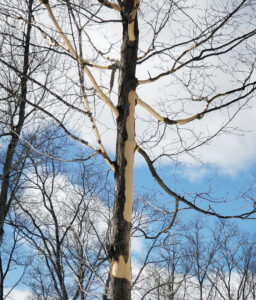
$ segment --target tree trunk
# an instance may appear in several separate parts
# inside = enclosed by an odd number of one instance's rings
[[[199,285],[200,293],[200,300],[203,300],[203,285],[200,281]]]
[[[28,22],[27,29],[24,46],[23,68],[20,86],[21,91],[20,93],[21,99],[19,103],[19,109],[18,120],[17,124],[11,124],[12,130],[11,134],[11,139],[7,149],[6,155],[3,167],[2,181],[0,195],[0,246],[2,241],[4,230],[3,230],[5,218],[8,212],[11,202],[11,198],[8,203],[8,193],[10,178],[10,174],[12,167],[14,154],[19,140],[19,136],[21,132],[24,123],[25,117],[25,101],[22,99],[25,99],[27,94],[27,76],[29,64],[30,39],[32,26],[31,22],[32,18],[32,8],[33,0],[30,0],[28,4]]]
[[[121,50],[118,98],[118,107],[119,115],[117,119],[117,133],[116,150],[115,173],[115,200],[113,212],[111,245],[109,250],[110,262],[111,288],[111,300],[131,300],[131,259],[130,255],[131,235],[131,226],[133,199],[133,170],[135,145],[135,125],[134,114],[136,98],[136,92],[137,80],[135,76],[137,58],[138,40],[137,7],[140,3],[135,0],[127,0],[123,1],[121,14],[123,23],[123,38]]]
[[[0,300],[3,300],[4,299],[3,290],[4,288],[3,284],[4,286],[3,266],[1,256],[0,254]]]

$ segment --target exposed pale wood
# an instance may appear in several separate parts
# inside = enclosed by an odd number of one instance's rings
[[[114,261],[112,266],[111,269],[111,275],[117,278],[122,278],[127,280],[131,282],[132,278],[131,269],[131,260],[129,255],[129,257],[127,263],[123,255],[120,255],[117,260]]]
[[[50,17],[55,27],[56,28],[67,47],[68,51],[77,59],[78,63],[82,65],[84,70],[86,74],[89,78],[95,90],[103,101],[108,105],[111,110],[112,110],[116,117],[118,116],[118,111],[116,108],[106,95],[99,86],[96,81],[94,77],[86,65],[87,61],[80,57],[76,52],[67,37],[63,32],[56,19],[49,4],[44,2],[43,0],[39,0],[44,4]]]
[[[129,41],[133,42],[136,40],[135,31],[134,33],[135,26],[134,28],[135,24],[134,24],[137,13],[139,6],[140,0],[135,0],[134,3],[134,7],[130,15],[130,18],[128,26],[128,31]]]
[[[133,171],[134,159],[135,145],[136,147],[135,138],[135,121],[134,117],[135,109],[135,104],[136,94],[133,90],[128,93],[129,109],[129,114],[127,118],[126,125],[127,135],[128,135],[124,150],[124,155],[127,162],[125,169],[125,198],[126,198],[123,215],[125,220],[130,223],[132,218],[133,196]]]
[[[188,123],[194,120],[198,119],[202,119],[202,118],[207,110],[209,105],[209,103],[207,103],[205,109],[200,113],[198,113],[188,118],[176,120],[173,120],[162,116],[149,105],[138,97],[137,98],[137,104],[144,108],[146,110],[156,119],[160,122],[162,122],[171,125],[175,124],[179,125],[183,125]]]
[[[105,6],[115,10],[119,12],[121,11],[121,10],[120,6],[116,3],[110,1],[104,0],[98,0],[99,2]]]

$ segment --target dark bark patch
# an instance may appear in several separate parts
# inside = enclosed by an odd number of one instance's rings
[[[119,278],[115,278],[115,277],[111,279],[112,281],[112,286],[116,286],[115,287],[113,291],[112,299],[129,300],[131,300],[131,282],[126,279]]]
[[[123,255],[124,259],[126,263],[128,262],[129,254],[129,247],[126,245],[129,245],[130,239],[131,223],[126,221],[126,220],[114,217],[113,220],[113,224],[114,222],[115,226],[113,226],[112,231],[113,240],[111,245],[108,245],[108,252],[110,259],[113,259],[117,261],[120,255]]]

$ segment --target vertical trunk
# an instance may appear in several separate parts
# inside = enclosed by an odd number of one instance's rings
[[[19,100],[19,110],[18,121],[17,125],[11,124],[12,130],[11,135],[11,139],[7,149],[5,160],[3,167],[2,181],[0,195],[0,246],[2,241],[4,231],[3,230],[4,222],[10,206],[11,198],[8,203],[8,197],[9,181],[11,169],[13,162],[13,158],[15,151],[23,125],[25,117],[25,100]],[[21,79],[21,99],[25,99],[27,92],[27,74],[29,66],[29,56],[30,40],[31,32],[32,24],[31,26],[32,14],[32,6],[33,0],[30,0],[28,4],[28,22],[26,35],[24,47],[23,66],[23,75]]]
[[[0,255],[0,298],[1,300],[4,299],[3,296],[3,290],[4,286],[3,285],[4,281],[4,277],[3,270],[2,259]]]
[[[132,0],[126,0],[122,2],[121,14],[123,23],[123,37],[121,53],[119,81],[118,106],[119,115],[117,119],[117,133],[115,171],[115,200],[113,212],[111,246],[109,250],[110,262],[111,288],[111,300],[131,300],[131,259],[130,255],[131,233],[131,226],[133,199],[133,171],[135,144],[134,110],[135,110],[137,80],[135,76],[137,58],[138,38],[137,9],[140,1]]]
[[[200,283],[200,300],[203,300],[203,286],[201,282]]]
[[[175,267],[176,267],[175,265],[176,253],[174,249],[174,246],[173,248],[172,260],[171,265],[171,278],[169,286],[169,294],[170,292],[169,300],[174,300],[175,290],[174,292],[175,285],[174,287],[175,275]]]

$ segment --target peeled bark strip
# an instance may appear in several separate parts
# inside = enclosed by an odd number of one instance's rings
[[[126,183],[125,196],[126,198],[123,216],[126,221],[131,223],[132,215],[133,192],[133,175],[134,157],[134,153],[136,145],[135,140],[135,121],[134,117],[135,109],[135,103],[136,95],[135,91],[130,91],[128,96],[129,106],[129,114],[127,118],[126,124],[126,128],[128,136],[125,146],[124,153],[125,158],[127,162],[127,164],[125,170],[125,179]]]
[[[120,61],[121,65],[119,77],[119,91],[118,108],[119,114],[117,120],[116,162],[115,177],[115,201],[113,213],[112,232],[112,240],[109,248],[111,284],[111,300],[131,300],[131,281],[132,277],[131,270],[131,259],[130,255],[131,245],[131,226],[133,199],[133,168],[134,162],[135,140],[134,110],[135,110],[137,80],[135,75],[137,59],[138,39],[138,30],[137,17],[138,1],[133,1],[127,0],[123,2],[121,13],[123,24],[123,38]]]

